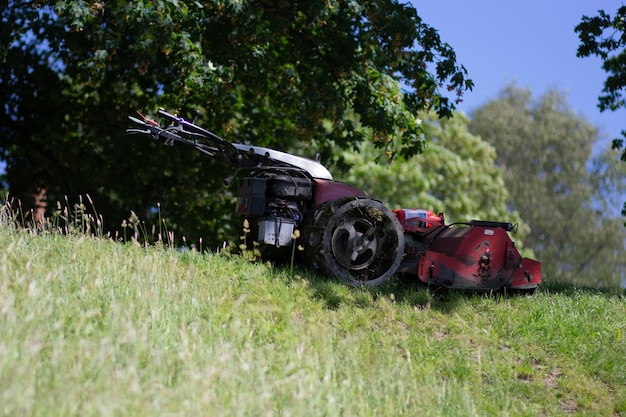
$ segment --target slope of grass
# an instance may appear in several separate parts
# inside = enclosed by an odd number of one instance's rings
[[[451,293],[437,297],[421,287],[393,282],[375,289],[353,289],[300,269],[290,276],[289,269],[223,255],[180,252],[164,247],[143,247],[81,236],[35,235],[0,226],[0,414],[7,416],[215,416],[357,416],[614,415],[626,415],[626,299],[623,290],[602,290],[547,283],[531,297],[504,297]]]

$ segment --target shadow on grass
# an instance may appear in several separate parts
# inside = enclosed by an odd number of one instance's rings
[[[397,276],[378,286],[354,288],[339,280],[327,278],[305,269],[299,269],[302,274],[309,283],[314,297],[323,302],[327,308],[333,310],[343,307],[366,307],[369,303],[385,298],[421,309],[431,309],[445,313],[454,312],[458,306],[475,296],[500,298],[533,297],[532,293],[504,291],[486,292],[447,290],[440,288],[430,288],[418,281],[404,279]],[[609,297],[626,297],[626,288],[585,285],[548,279],[536,290],[534,294],[560,294],[573,297],[581,295],[599,295]]]
[[[420,283],[408,282],[397,277],[393,277],[388,281],[378,286],[354,288],[339,280],[331,279],[312,273],[305,273],[314,297],[323,302],[327,308],[333,310],[343,307],[365,307],[384,298],[394,302],[406,304],[421,309],[434,309],[446,313],[454,311],[456,306],[468,298],[469,292],[457,292],[432,289]]]

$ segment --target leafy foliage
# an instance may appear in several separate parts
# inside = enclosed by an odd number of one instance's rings
[[[207,230],[224,231],[222,214],[229,205],[228,194],[213,193],[224,176],[214,164],[186,151],[172,153],[153,144],[122,138],[127,115],[138,109],[150,113],[161,107],[189,116],[191,110],[201,109],[199,123],[234,141],[283,148],[297,144],[315,144],[316,151],[330,153],[329,142],[346,148],[371,139],[380,150],[395,149],[388,156],[419,154],[423,145],[423,129],[415,114],[420,110],[433,110],[442,116],[450,115],[463,91],[473,86],[449,45],[440,40],[437,31],[423,22],[414,8],[392,0],[332,1],[191,1],[167,0],[112,3],[65,1],[51,3],[13,0],[1,12],[0,90],[4,105],[1,127],[3,138],[0,150],[7,163],[6,180],[12,193],[21,198],[44,187],[50,201],[89,193],[114,228],[131,209],[148,217],[158,201],[164,216],[178,220],[175,229],[193,236]],[[370,128],[373,136],[367,137],[344,117],[347,111],[356,111],[362,124]],[[452,90],[453,100],[445,96]]]
[[[602,68],[608,73],[603,90],[604,95],[599,96],[598,105],[601,111],[609,110],[615,111],[626,107],[626,6],[621,5],[613,16],[602,10],[598,10],[598,15],[593,17],[583,16],[580,23],[576,26],[575,31],[579,34],[580,44],[577,51],[577,57],[597,56],[603,60]],[[624,140],[626,139],[626,129],[621,131],[622,137],[613,139],[613,147],[622,151],[621,157],[622,161],[626,161],[626,149]],[[626,201],[622,210],[622,215],[626,217]]]
[[[620,221],[615,211],[617,205],[611,196],[622,195],[626,189],[625,168],[614,151],[608,150],[592,157],[592,149],[598,137],[598,130],[571,110],[564,95],[556,90],[548,92],[535,102],[529,90],[510,85],[503,90],[500,96],[475,111],[469,130],[495,146],[497,151],[497,163],[504,171],[504,180],[510,196],[509,205],[518,211],[531,230],[525,242],[539,256],[544,274],[572,281],[617,285],[626,272],[626,262],[623,256],[623,249],[626,242],[626,230],[619,225]]]
[[[371,144],[365,143],[356,151],[340,151],[347,168],[337,171],[343,181],[356,185],[374,198],[380,198],[391,208],[422,208],[444,213],[448,222],[484,219],[521,223],[521,219],[518,213],[509,211],[507,206],[508,192],[503,179],[501,168],[495,165],[496,151],[494,147],[468,131],[469,120],[462,112],[449,119],[439,119],[433,114],[425,113],[420,115],[423,120],[425,132],[428,142],[424,152],[409,159],[386,165],[376,162],[376,152]],[[528,226],[520,224],[518,239],[522,239],[528,231]]]

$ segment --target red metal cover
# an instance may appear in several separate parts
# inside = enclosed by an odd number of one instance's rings
[[[403,227],[405,231],[410,232],[425,233],[431,228],[442,225],[444,223],[443,214],[435,214],[433,211],[424,209],[397,209],[393,211]]]
[[[471,226],[467,227],[449,227],[436,237],[424,255],[420,257],[417,267],[418,278],[423,282],[435,286],[440,286],[453,289],[495,290],[505,287],[515,289],[530,289],[535,288],[541,283],[541,270],[539,262],[521,257],[518,251],[505,230],[499,227],[492,227]]]
[[[314,200],[313,204],[315,208],[324,203],[338,198],[350,196],[365,198],[367,197],[366,193],[359,189],[350,185],[340,182],[331,180],[327,180],[315,178],[313,180],[315,184]]]

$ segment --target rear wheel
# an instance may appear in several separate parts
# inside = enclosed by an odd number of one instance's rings
[[[320,206],[313,215],[312,225],[308,229],[308,254],[310,259],[319,270],[341,279],[354,286],[367,285],[374,286],[386,281],[396,272],[401,262],[404,250],[404,233],[402,227],[394,214],[379,201],[350,197],[335,200]]]

